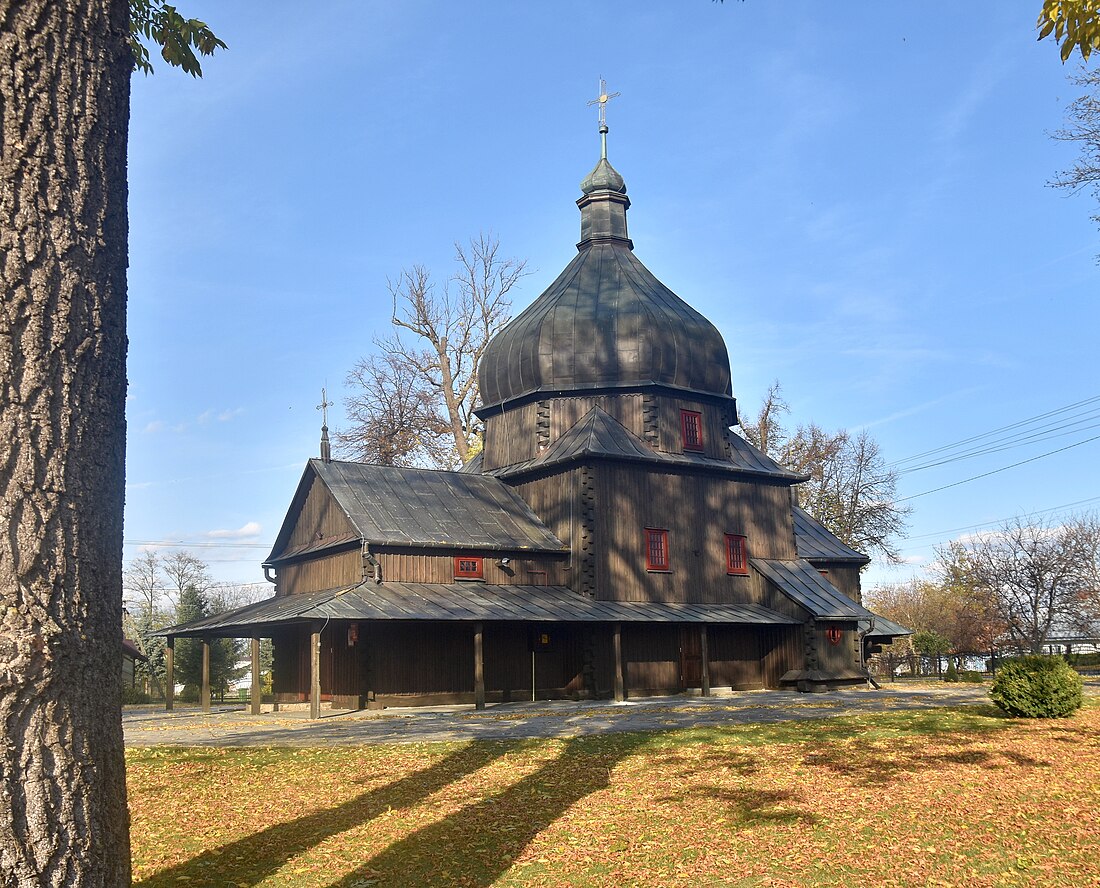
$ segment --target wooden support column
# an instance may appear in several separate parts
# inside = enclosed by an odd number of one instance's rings
[[[702,696],[709,697],[711,693],[709,667],[708,636],[706,624],[700,624],[700,631],[701,663],[701,686]]]
[[[256,715],[260,714],[261,710],[260,654],[260,639],[253,637],[251,641],[251,714]]]
[[[202,638],[202,664],[201,687],[200,699],[202,711],[209,714],[211,707],[210,668],[210,638]]]
[[[166,674],[165,697],[165,707],[166,711],[172,711],[174,706],[174,644],[175,640],[174,636],[168,636],[166,640],[165,662]]]
[[[615,623],[613,626],[613,655],[615,672],[614,685],[614,698],[617,702],[625,700],[625,691],[621,636],[621,623]]]
[[[310,637],[310,719],[315,720],[320,719],[320,699],[321,693],[320,670],[320,659],[321,637],[320,627],[315,627]]]
[[[479,622],[474,625],[474,672],[475,694],[475,708],[482,711],[485,707],[485,695],[483,644],[483,624]]]

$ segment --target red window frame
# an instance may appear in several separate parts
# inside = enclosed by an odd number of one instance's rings
[[[701,412],[683,409],[680,412],[681,420],[682,442],[683,450],[700,452],[704,450],[703,426]]]
[[[727,562],[727,575],[748,575],[748,565],[746,537],[742,535],[726,533],[725,537]]]
[[[670,565],[668,541],[668,530],[657,528],[645,528],[645,562],[647,571],[656,572],[666,572],[670,570]]]
[[[483,579],[484,575],[483,568],[483,556],[454,556],[454,575],[455,579]]]

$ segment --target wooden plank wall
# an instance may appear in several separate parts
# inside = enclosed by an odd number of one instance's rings
[[[594,407],[600,407],[638,437],[643,436],[642,415],[642,394],[625,394],[623,395],[609,395],[556,398],[551,401],[550,443],[553,443],[578,422]]]
[[[763,645],[763,674],[764,686],[768,688],[779,688],[781,676],[792,669],[806,669],[806,660],[802,626],[773,626],[768,628],[762,637]]]
[[[341,537],[354,536],[355,532],[343,511],[320,480],[314,476],[312,483],[297,517],[287,545],[288,551],[307,545],[312,545],[323,540]]]
[[[525,553],[479,553],[475,550],[438,555],[418,549],[380,550],[377,555],[382,565],[383,580],[395,581],[433,583],[454,583],[454,556],[460,554],[483,555],[484,583],[490,585],[563,585],[566,581],[568,559],[567,555],[557,556],[533,557]],[[501,557],[507,554],[511,562],[506,566],[500,565]]]
[[[669,692],[680,688],[680,624],[624,624],[622,630],[622,646],[624,665],[624,678],[627,691],[639,693],[650,692]]]
[[[787,487],[705,476],[695,476],[603,464],[594,468],[597,480],[597,597],[616,600],[712,603],[753,601],[760,592],[750,577],[726,575],[725,533],[745,534],[749,557],[795,558],[793,529]],[[667,574],[645,570],[644,528],[663,528],[669,530],[670,570]]]
[[[659,396],[659,440],[658,449],[666,452],[683,453],[681,410],[688,410],[702,413],[704,455],[714,458],[725,458],[725,435],[729,427],[727,421],[731,419],[730,408],[688,399]]]
[[[861,583],[860,579],[861,573],[858,567],[829,565],[831,566],[820,568],[824,573],[826,579],[843,594],[853,600],[862,604]]]
[[[730,687],[734,689],[752,689],[764,687],[764,673],[762,656],[767,630],[759,627],[735,626],[710,626],[708,630],[708,650],[710,665],[710,680],[712,687]]]
[[[277,593],[282,595],[289,594],[298,594],[358,584],[362,579],[362,554],[360,548],[357,544],[354,548],[338,553],[320,556],[294,563],[280,565],[278,569]]]
[[[483,465],[485,470],[513,464],[531,459],[538,455],[537,415],[538,403],[532,402],[489,417],[485,424],[485,443],[483,453]]]

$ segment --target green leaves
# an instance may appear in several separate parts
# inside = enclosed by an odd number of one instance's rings
[[[197,19],[185,19],[175,7],[160,0],[130,0],[130,45],[133,52],[135,69],[150,75],[154,70],[145,41],[150,41],[160,47],[161,56],[171,66],[181,68],[194,77],[202,77],[202,71],[196,51],[203,56],[210,56],[218,49],[227,49],[226,44],[215,35],[207,24]]]
[[[1100,0],[1045,0],[1036,24],[1039,41],[1053,34],[1055,42],[1061,45],[1060,54],[1063,63],[1069,59],[1075,47],[1079,50],[1083,61],[1087,62],[1092,51],[1100,48]]]

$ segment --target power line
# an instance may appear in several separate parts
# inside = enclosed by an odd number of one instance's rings
[[[994,475],[1012,468],[1036,461],[1045,457],[1069,450],[1100,439],[1100,435],[1068,445],[1012,464],[929,490],[894,500],[896,504],[962,485],[969,482]]]

